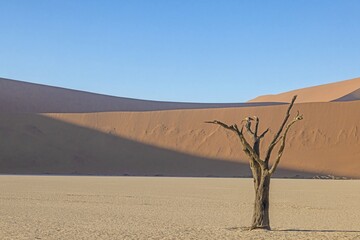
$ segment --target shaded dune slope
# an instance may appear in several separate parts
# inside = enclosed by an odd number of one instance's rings
[[[184,109],[215,108],[252,106],[276,104],[277,103],[187,103],[165,102],[143,100],[110,96],[80,91],[61,88],[43,85],[24,82],[0,78],[0,112],[20,113],[73,113],[96,112],[123,111],[146,111],[161,110]]]
[[[263,126],[270,126],[271,131],[264,144],[268,144],[270,138],[283,117],[286,106],[274,106],[243,108],[134,112],[80,113],[28,114],[1,114],[0,129],[2,137],[0,141],[2,152],[0,159],[0,172],[5,173],[35,173],[72,174],[153,175],[188,176],[250,176],[248,165],[237,138],[215,125],[205,124],[206,120],[218,119],[230,123],[238,123],[246,116],[258,115],[261,120],[260,130],[264,130]],[[360,177],[359,123],[360,115],[360,102],[348,102],[316,103],[298,104],[294,105],[294,112],[299,109],[304,115],[305,119],[297,124],[289,133],[288,144],[277,177],[305,177],[328,174],[356,178]]]
[[[198,156],[144,143],[119,136],[111,131],[115,126],[107,126],[110,130],[109,132],[89,128],[57,120],[51,117],[34,114],[0,114],[0,130],[2,137],[0,141],[0,148],[2,152],[0,156],[0,174],[45,174],[86,175],[120,175],[143,176],[189,176],[212,177],[225,177],[250,176],[250,171],[246,164],[239,161],[226,161],[214,158]],[[94,117],[89,115],[81,116],[76,114],[71,116],[70,120],[92,119],[101,123],[103,117],[108,118],[107,114],[100,113]],[[293,176],[307,174],[299,172],[279,169],[279,176]],[[112,121],[116,121],[122,119],[121,114]],[[58,117],[69,117],[64,115],[58,115]]]
[[[297,103],[314,102],[320,102],[343,101],[349,101],[360,100],[360,78],[352,79],[328,84],[311,87],[305,88],[283,93],[278,94],[274,95],[268,95],[260,96],[256,98],[249,101],[254,103],[257,102],[289,102],[293,95],[298,95]]]
[[[344,95],[344,96],[334,100],[332,101],[353,101],[360,100],[360,88],[346,95]]]

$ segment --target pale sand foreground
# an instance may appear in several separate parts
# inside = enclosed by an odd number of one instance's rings
[[[248,232],[242,228],[248,226],[251,218],[252,210],[253,192],[251,179],[177,178],[125,177],[84,177],[62,176],[0,176],[0,239],[360,239],[360,209],[358,204],[360,199],[360,181],[302,180],[274,179],[271,186],[271,223],[273,231],[269,232],[259,231]]]

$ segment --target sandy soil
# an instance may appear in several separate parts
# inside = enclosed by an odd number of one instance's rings
[[[244,229],[251,221],[253,192],[251,179],[189,178],[102,177],[46,176],[0,176],[0,239],[203,239],[347,239],[351,240],[360,239],[360,209],[358,205],[360,197],[360,181],[305,180],[273,179],[271,187],[271,224],[274,231],[248,231]]]

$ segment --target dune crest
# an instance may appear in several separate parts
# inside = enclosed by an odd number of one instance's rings
[[[253,103],[258,102],[290,102],[293,95],[298,95],[297,103],[316,102],[346,101],[351,101],[360,100],[360,78],[355,78],[353,79],[347,80],[333,83],[300,89],[278,94],[272,95],[268,95],[260,96],[256,98],[249,101]]]
[[[75,113],[98,112],[125,111],[152,111],[182,109],[224,108],[229,107],[241,107],[267,105],[275,105],[279,103],[194,103],[172,102],[168,102],[145,100],[111,96],[81,91],[62,88],[43,85],[13,80],[0,78],[0,112],[19,113]]]

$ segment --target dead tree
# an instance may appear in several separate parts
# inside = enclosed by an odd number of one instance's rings
[[[290,112],[293,106],[297,96],[294,96],[288,108],[284,119],[278,130],[275,134],[265,154],[264,158],[260,158],[260,142],[268,132],[269,128],[260,134],[258,133],[259,122],[259,118],[255,116],[245,118],[241,123],[241,129],[236,124],[229,125],[217,120],[206,122],[219,125],[224,128],[233,132],[238,136],[242,145],[244,151],[248,157],[252,174],[254,180],[255,196],[254,210],[253,214],[252,223],[250,230],[255,229],[265,229],[270,230],[269,211],[269,200],[270,178],[277,168],[285,148],[287,134],[292,125],[298,121],[303,119],[303,116],[298,112],[294,119],[287,124],[290,116]],[[272,152],[277,144],[280,144],[277,155],[271,166],[269,162]],[[251,139],[251,143],[246,139],[243,132],[244,128]]]

